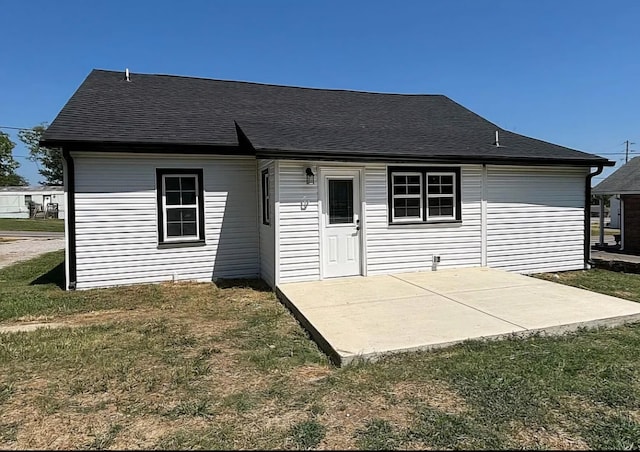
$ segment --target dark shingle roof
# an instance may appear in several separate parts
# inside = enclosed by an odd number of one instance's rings
[[[388,94],[293,87],[164,75],[132,74],[130,82],[125,81],[123,72],[93,70],[46,131],[43,142],[51,146],[72,142],[173,145],[236,146],[241,153],[236,125],[248,139],[258,156],[301,157],[420,159],[431,160],[456,158],[481,160],[508,159],[589,164],[607,164],[607,159],[503,130],[443,95],[420,95]],[[494,146],[495,130],[499,130],[500,147]]]
[[[619,168],[591,190],[593,194],[640,194],[640,157],[635,157]]]

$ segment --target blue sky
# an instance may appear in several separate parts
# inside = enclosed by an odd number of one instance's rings
[[[151,73],[160,73],[301,86],[385,92],[443,94],[508,130],[607,157],[623,164],[624,140],[632,140],[640,156],[640,1],[517,0],[311,1],[292,0],[166,1],[111,0],[107,1],[0,1],[3,20],[2,58],[0,65],[0,126],[25,127],[52,121],[92,68]],[[40,181],[36,166],[25,158],[27,151],[19,144],[13,152],[22,166],[18,171],[34,184]],[[17,142],[16,130],[3,129]]]

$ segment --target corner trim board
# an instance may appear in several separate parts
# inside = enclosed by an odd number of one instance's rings
[[[62,152],[67,168],[67,199],[66,214],[68,227],[66,232],[68,239],[68,266],[67,285],[66,289],[71,290],[75,290],[77,285],[77,265],[76,242],[76,224],[75,201],[75,172],[74,161],[68,149],[63,148]]]

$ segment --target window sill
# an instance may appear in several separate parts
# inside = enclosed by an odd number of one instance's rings
[[[183,248],[186,247],[197,247],[206,245],[205,240],[191,240],[187,241],[174,241],[158,243],[157,248],[158,249]]]
[[[429,227],[427,226],[450,225],[457,225],[462,224],[462,220],[438,220],[436,221],[431,221],[423,222],[425,221],[407,222],[389,222],[388,225],[389,227],[398,228],[405,226],[422,226]]]

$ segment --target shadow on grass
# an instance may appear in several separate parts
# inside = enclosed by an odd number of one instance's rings
[[[65,266],[64,261],[59,264],[47,272],[39,276],[30,283],[30,285],[47,285],[54,284],[60,288],[60,289],[64,290],[65,278]]]
[[[245,288],[249,288],[261,292],[273,292],[272,288],[265,282],[261,279],[214,279],[214,284],[218,287],[222,289]]]

